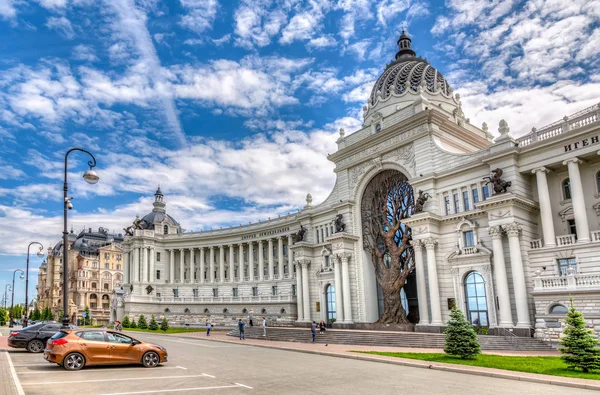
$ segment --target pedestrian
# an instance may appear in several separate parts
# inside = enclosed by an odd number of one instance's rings
[[[267,323],[265,317],[262,317],[263,336],[264,337],[266,337],[267,331],[266,326],[267,328]]]
[[[211,332],[212,325],[208,319],[206,320],[207,336],[210,336],[210,330]]]
[[[245,324],[242,320],[241,317],[238,322],[238,324],[240,340],[245,340],[245,333],[244,328]]]
[[[249,319],[249,326],[252,327],[253,327],[253,321],[251,316]]]
[[[326,329],[326,325],[324,321],[325,320],[321,320],[319,324],[320,334],[321,334],[325,333]]]
[[[317,324],[314,320],[311,325],[311,331],[312,339],[312,343],[315,343],[316,333]]]

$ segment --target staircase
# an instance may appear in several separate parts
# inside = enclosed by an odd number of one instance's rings
[[[335,330],[329,329],[323,334],[317,333],[316,343],[324,344],[328,343],[335,344],[420,348],[432,348],[443,349],[445,341],[445,334],[418,333],[412,332],[385,332],[353,330]],[[479,335],[482,350],[546,351],[551,351],[552,347],[548,343],[532,338]],[[267,327],[267,339],[271,341],[298,342],[308,343],[312,341],[310,329]],[[245,327],[245,338],[254,339],[264,339],[262,327]],[[235,328],[229,332],[227,336],[239,337],[239,330]]]

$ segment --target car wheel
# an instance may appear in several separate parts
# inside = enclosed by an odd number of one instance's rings
[[[160,359],[157,353],[151,351],[146,353],[145,353],[142,358],[142,362],[143,366],[149,368],[158,366]]]
[[[83,368],[85,364],[85,359],[82,354],[76,353],[71,353],[66,356],[63,361],[63,367],[67,370],[75,371],[79,370]]]
[[[43,351],[44,349],[44,344],[41,340],[35,339],[30,341],[27,345],[27,350],[32,353],[39,353]]]

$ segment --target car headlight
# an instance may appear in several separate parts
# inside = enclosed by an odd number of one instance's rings
[[[166,348],[163,347],[159,345],[155,345],[155,347],[162,351],[166,351]]]

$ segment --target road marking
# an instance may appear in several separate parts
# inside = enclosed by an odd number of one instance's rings
[[[13,366],[17,367],[21,367],[38,366],[50,366],[53,364],[51,363],[47,363],[41,364],[35,363],[33,364],[14,364]]]
[[[25,394],[12,362],[10,355],[8,352],[4,352],[6,355],[13,380],[18,394],[21,395],[25,395]]]
[[[249,389],[253,389],[254,388],[243,384],[237,383],[233,383],[239,386],[244,387]]]
[[[88,380],[66,381],[42,382],[25,383],[22,385],[44,385],[63,384],[65,385],[77,383],[105,382],[110,381],[118,381],[141,380],[149,380],[172,379],[188,378],[199,377],[211,377],[205,374],[201,374],[199,375],[177,376],[146,377],[121,378],[115,379],[111,379],[107,378],[99,380]]]
[[[215,376],[209,375],[205,373],[203,373],[204,375],[211,378],[215,378]]]
[[[118,393],[100,394],[103,395],[121,395],[144,394],[156,393],[175,392],[192,391],[209,390],[220,389],[235,388],[239,388],[241,385],[229,385],[227,386],[219,386],[203,387],[187,388],[171,389],[153,390],[147,391],[125,392]]]
[[[78,372],[68,372],[65,370],[60,369],[56,369],[51,371],[35,371],[21,372],[17,372],[17,374],[56,374],[60,372],[65,373],[65,375],[73,375],[73,373],[78,374],[100,372],[112,371],[117,370],[121,371],[132,370],[137,369],[135,370],[139,370],[146,369],[141,367],[134,366],[127,368],[109,368],[91,369],[82,370]],[[187,368],[179,366],[174,367],[159,367],[158,369],[162,370],[167,369],[182,369],[187,370]]]
[[[171,342],[182,343],[184,344],[197,346],[211,348],[233,348],[239,346],[237,345],[210,345],[198,343],[196,339],[196,342],[189,342],[178,340],[171,339],[167,339],[162,337],[160,337],[161,340],[165,340]],[[206,342],[206,340],[199,340],[202,342]]]

